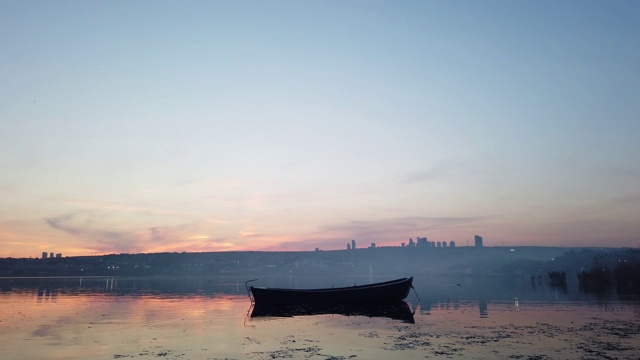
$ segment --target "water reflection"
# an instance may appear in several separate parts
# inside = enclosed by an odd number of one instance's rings
[[[567,302],[581,302],[594,303],[604,309],[609,308],[611,303],[638,301],[638,296],[634,294],[622,295],[615,292],[585,293],[580,290],[576,281],[567,281],[567,287],[550,286],[543,281],[541,285],[538,278],[473,277],[459,278],[435,277],[430,278],[420,277],[414,279],[414,286],[420,294],[420,298],[412,291],[406,301],[422,315],[428,315],[440,310],[448,311],[457,309],[461,301],[471,301],[478,307],[481,318],[487,317],[487,303],[502,302],[512,304],[513,311],[519,308],[513,299],[519,298],[519,306],[533,302],[558,303]],[[174,297],[200,295],[248,295],[243,283],[249,278],[240,276],[203,276],[199,277],[97,277],[39,278],[0,278],[0,293],[18,293],[33,294],[39,302],[54,302],[59,300],[61,296],[72,296],[106,294],[114,296],[139,295],[152,295],[160,297]],[[286,277],[264,276],[260,278],[260,286],[275,287],[289,287],[289,281],[294,282],[290,287],[305,288],[338,287],[366,283],[369,279],[348,276],[340,277],[331,277],[293,276],[287,275]],[[383,281],[389,278],[374,278],[373,281]]]
[[[422,315],[430,315],[431,313],[431,303],[429,302],[424,302],[426,303],[421,303],[419,306],[420,311],[418,312]]]
[[[488,316],[488,305],[486,300],[483,300],[479,301],[479,310],[480,318],[487,318]]]
[[[405,323],[415,323],[414,314],[407,303],[403,301],[389,304],[363,305],[334,305],[330,306],[318,305],[273,306],[267,306],[255,304],[251,310],[251,318],[262,317],[286,317],[316,315],[328,315],[330,314],[348,316],[366,316],[370,318],[377,317],[388,318],[401,321]]]
[[[252,308],[243,283],[249,278],[225,277],[177,277],[161,278],[86,277],[82,278],[0,279],[0,359],[71,359],[161,358],[186,359],[229,358],[238,359],[307,358],[415,359],[452,357],[469,358],[637,358],[640,341],[637,326],[640,320],[640,298],[632,295],[624,297],[614,292],[603,294],[583,294],[571,282],[567,292],[538,283],[534,291],[529,279],[475,278],[447,280],[443,278],[419,279],[414,283],[421,297],[412,296],[396,306],[381,308],[317,308],[277,309]],[[311,287],[349,284],[353,279],[346,277],[339,282],[332,278],[294,277],[293,281]],[[265,278],[261,281],[287,286],[289,275],[281,278]],[[271,316],[288,317],[271,320]]]
[[[46,302],[56,302],[58,293],[58,289],[43,288],[39,288],[37,294],[37,302],[39,303]]]
[[[25,293],[36,291],[39,301],[52,301],[60,293],[68,296],[94,294],[129,295],[140,295],[151,294],[161,296],[202,295],[228,294],[233,295],[247,295],[241,278],[235,277],[146,277],[138,278],[116,277],[65,277],[61,278],[6,278],[0,279],[0,292]]]

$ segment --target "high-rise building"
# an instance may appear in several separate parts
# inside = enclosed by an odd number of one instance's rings
[[[61,258],[62,256],[62,254],[61,253],[57,253],[56,256],[56,258]]]
[[[442,246],[443,248],[447,247],[447,242],[445,241],[442,242]]]
[[[54,254],[52,251],[49,255],[49,258],[54,258]]]
[[[455,247],[456,246],[455,241],[450,241],[449,246],[451,247]]]
[[[475,243],[475,247],[483,247],[483,237],[478,235],[475,235],[474,237]]]
[[[426,237],[417,237],[417,247],[421,248],[425,248],[429,247],[428,240]]]
[[[376,248],[376,243],[374,242],[372,243],[371,244],[371,248],[374,249]]]
[[[441,247],[441,243],[439,240],[436,244],[436,247],[439,248]]]
[[[353,240],[351,242],[351,247],[354,251],[356,248],[356,242],[357,241]]]
[[[42,252],[42,259],[47,259],[48,255],[48,253],[46,252]]]
[[[347,250],[351,250],[351,244],[349,243],[347,243]]]

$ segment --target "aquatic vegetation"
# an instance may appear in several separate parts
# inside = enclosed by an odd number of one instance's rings
[[[549,285],[553,287],[554,287],[567,288],[566,273],[565,271],[557,272],[559,271],[552,271],[547,274],[547,276],[549,280]]]
[[[577,275],[579,283],[580,289],[586,292],[609,292],[615,284],[616,293],[624,294],[631,293],[640,293],[640,250],[636,249],[626,249],[621,251],[615,251],[603,253],[593,257],[593,264],[590,270],[581,270]]]

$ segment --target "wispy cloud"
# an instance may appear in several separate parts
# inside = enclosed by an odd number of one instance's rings
[[[95,253],[115,253],[126,252],[130,253],[145,252],[176,251],[212,251],[226,249],[231,246],[229,241],[225,238],[212,236],[208,234],[202,234],[201,224],[195,223],[188,223],[170,226],[155,226],[139,229],[106,230],[100,225],[96,225],[97,221],[95,213],[88,211],[82,211],[44,219],[51,228],[62,231],[83,242],[84,248]]]
[[[109,201],[56,196],[45,196],[41,199],[59,205],[64,205],[84,211],[96,211],[100,210],[109,211],[117,211],[133,213],[139,213],[174,216],[184,216],[186,215],[183,211],[168,210],[161,204],[153,203],[149,202],[145,204],[136,203],[131,201]]]
[[[468,161],[461,160],[453,160],[446,162],[438,163],[424,170],[407,173],[401,181],[402,184],[406,184],[426,182],[432,182],[446,180],[453,178],[460,178],[463,176],[468,176],[469,172],[474,173],[470,169],[475,166],[473,161],[467,160]]]
[[[78,213],[67,214],[55,217],[44,219],[51,228],[62,231],[79,239],[91,242],[94,245],[90,246],[98,252],[136,252],[141,251],[139,244],[139,239],[132,233],[125,231],[118,231],[97,229],[92,226],[93,218],[89,212],[76,212]]]
[[[401,218],[370,221],[353,221],[346,223],[326,226],[322,231],[332,232],[349,233],[371,237],[378,237],[378,234],[401,236],[405,234],[413,234],[416,232],[426,232],[441,229],[471,224],[486,219],[485,217],[405,217]]]

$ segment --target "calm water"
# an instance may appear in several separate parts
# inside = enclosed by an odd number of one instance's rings
[[[488,359],[640,359],[640,298],[619,298],[614,294],[592,295],[582,294],[573,283],[566,290],[556,289],[529,279],[481,278],[443,278],[433,277],[415,279],[416,291],[407,299],[415,324],[386,317],[328,315],[314,315],[287,317],[250,317],[250,304],[243,282],[249,279],[234,277],[157,278],[62,278],[0,279],[0,359],[158,359],[268,359],[281,358],[304,359],[423,359],[427,358]],[[262,286],[301,287],[342,286],[387,280],[394,277],[359,278],[287,277],[270,277],[253,284]]]

